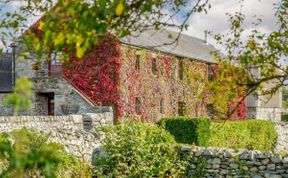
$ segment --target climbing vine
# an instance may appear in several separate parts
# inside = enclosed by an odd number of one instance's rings
[[[75,56],[71,54],[69,61],[64,62],[63,67],[63,72],[66,78],[67,78],[81,91],[95,104],[100,105],[111,105],[115,107],[116,111],[120,116],[123,112],[120,100],[118,93],[118,82],[121,64],[121,55],[119,42],[112,35],[108,35],[107,38],[103,39],[100,44],[101,44],[90,49],[83,59],[79,59]]]

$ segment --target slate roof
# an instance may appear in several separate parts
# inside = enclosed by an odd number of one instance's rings
[[[13,87],[12,82],[13,78],[12,73],[12,55],[10,54],[2,54],[0,57],[0,92],[8,92],[12,91]]]
[[[132,46],[149,49],[155,51],[159,51],[181,57],[187,57],[193,59],[198,60],[209,63],[216,63],[211,54],[211,52],[217,50],[213,46],[198,38],[190,36],[183,34],[181,34],[178,40],[178,44],[177,42],[169,45],[164,45],[162,44],[174,42],[177,37],[179,33],[167,30],[168,29],[163,29],[158,31],[154,30],[146,30],[136,35],[132,36],[128,36],[119,40],[123,43]],[[172,34],[172,38],[168,38],[170,32],[171,36]]]

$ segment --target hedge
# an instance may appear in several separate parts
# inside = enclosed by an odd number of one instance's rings
[[[148,124],[137,122],[133,123],[129,122],[127,123],[97,128],[97,130],[105,133],[105,138],[102,143],[103,148],[106,152],[105,156],[98,155],[93,158],[95,164],[95,168],[94,172],[96,177],[183,177],[186,171],[186,162],[181,160],[175,147],[176,142],[172,136],[168,132],[154,124]]]
[[[270,121],[258,120],[247,120],[245,121],[227,121],[224,123],[219,123],[213,122],[212,125],[211,136],[209,142],[209,146],[214,147],[226,147],[234,149],[245,149],[265,151],[269,151],[273,150],[277,140],[277,132],[274,123]]]
[[[195,144],[199,146],[208,146],[209,139],[210,135],[210,120],[211,119],[198,117],[199,118],[181,117],[167,117],[169,118],[164,118],[160,120],[161,121],[157,123],[166,130],[172,135],[173,135],[175,139],[178,143],[187,144]]]

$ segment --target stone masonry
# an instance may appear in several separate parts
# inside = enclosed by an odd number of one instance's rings
[[[194,177],[192,176],[201,177],[213,178],[217,177],[221,178],[227,177],[240,178],[244,177],[261,178],[288,178],[288,155],[282,157],[277,154],[270,152],[262,153],[258,151],[238,150],[210,148],[194,147],[195,148],[187,147],[182,147],[181,152],[184,156],[192,153],[192,160],[189,166],[188,171],[189,177]]]
[[[288,122],[276,122],[275,124],[278,134],[277,144],[276,147],[276,151],[281,152],[287,152],[288,154]]]
[[[90,161],[94,151],[100,146],[100,141],[101,137],[100,133],[96,133],[92,128],[98,127],[106,125],[113,124],[113,112],[104,112],[99,114],[95,113],[87,114],[83,116],[81,115],[55,116],[29,116],[7,117],[0,117],[0,132],[7,132],[23,128],[29,128],[37,130],[44,133],[49,134],[50,141],[57,142],[63,144],[66,150],[71,153],[82,159]],[[89,120],[89,122],[86,121]]]

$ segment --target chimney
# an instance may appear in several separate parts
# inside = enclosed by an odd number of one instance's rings
[[[207,45],[208,45],[207,38],[208,31],[206,30],[204,31],[205,35],[205,39],[204,40]]]

